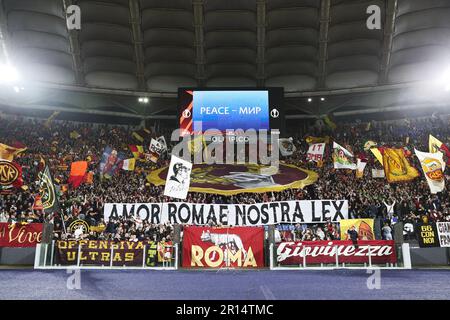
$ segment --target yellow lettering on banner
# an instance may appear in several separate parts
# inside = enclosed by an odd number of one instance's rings
[[[79,246],[83,247],[87,246],[85,245],[88,244],[89,241],[87,240],[82,240],[80,241],[79,242]]]
[[[96,249],[97,247],[97,241],[89,241],[88,246],[89,249]]]
[[[68,247],[66,248],[70,249],[74,248],[77,244],[77,241],[73,240],[71,240],[70,242],[69,240]]]
[[[81,252],[80,255],[80,259],[78,260],[83,261],[87,260],[87,256],[86,256],[85,252]]]
[[[114,262],[118,261],[122,261],[121,256],[119,252],[116,252],[114,255],[113,260]]]
[[[191,248],[191,265],[192,267],[197,266],[203,267],[201,260],[203,257],[203,251],[201,247],[196,245],[192,245]]]
[[[125,261],[133,261],[134,259],[134,253],[132,252],[127,252],[129,253],[125,253]]]
[[[242,265],[242,252],[240,248],[233,256],[233,254],[228,248],[227,250],[227,255],[229,258],[229,260],[230,264],[236,262],[238,263],[238,267],[241,267]]]
[[[74,251],[68,251],[67,254],[67,260],[70,261],[75,261],[76,259],[76,252]]]
[[[90,257],[91,260],[94,261],[95,261],[97,256],[98,256],[99,252],[95,251],[92,251],[88,253]]]
[[[425,232],[421,232],[421,237],[423,238],[434,237],[434,233],[431,231],[432,232],[428,231],[427,231]]]
[[[254,255],[251,247],[249,247],[245,261],[243,266],[246,267],[248,266],[257,267],[257,263],[256,263]]]
[[[98,244],[98,249],[108,249],[108,245],[109,245],[108,241],[102,240],[103,241],[99,241]]]
[[[423,243],[428,244],[434,244],[435,242],[434,238],[424,238],[423,241]]]
[[[136,250],[141,249],[141,251],[144,247],[144,246],[143,242],[139,241],[137,244],[137,246],[135,248]]]
[[[217,246],[210,246],[205,252],[205,261],[207,265],[213,268],[217,267],[223,263],[223,254],[224,256],[222,249],[221,249]],[[218,261],[211,261],[210,259],[210,255],[212,252],[216,252],[219,256],[220,257],[216,260]]]
[[[110,253],[108,252],[102,252],[101,255],[101,261],[108,261],[110,260],[109,255],[110,257]]]
[[[67,247],[67,241],[57,241],[57,247],[60,249],[66,249]]]

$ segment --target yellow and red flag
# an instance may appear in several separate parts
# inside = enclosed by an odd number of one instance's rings
[[[393,149],[395,148],[384,148],[382,156],[383,156],[383,165],[385,173],[386,178],[390,184],[391,183],[409,181],[419,176],[419,172],[415,168],[411,166],[407,159],[406,159],[404,150],[401,148]]]

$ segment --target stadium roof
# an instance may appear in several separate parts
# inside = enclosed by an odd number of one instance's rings
[[[450,0],[168,0],[0,0],[0,61],[7,56],[20,73],[26,89],[33,85],[25,100],[2,93],[0,104],[32,108],[71,110],[75,111],[126,114],[132,117],[174,117],[177,87],[260,86],[284,87],[286,96],[286,114],[292,116],[313,116],[333,111],[363,110],[373,108],[408,108],[412,106],[442,103],[426,91],[417,95],[416,81],[430,82],[446,66],[450,66]],[[76,3],[81,9],[81,31],[67,31],[64,8]],[[378,5],[381,9],[382,30],[367,29],[366,20],[370,15],[366,11],[369,5]],[[139,105],[136,96],[150,96],[149,105]],[[327,97],[324,102],[308,103],[305,97]]]

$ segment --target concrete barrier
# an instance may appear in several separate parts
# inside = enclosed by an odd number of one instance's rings
[[[0,248],[0,265],[27,265],[34,266],[34,261],[35,253],[36,249],[32,247],[18,248],[2,247],[4,248]]]

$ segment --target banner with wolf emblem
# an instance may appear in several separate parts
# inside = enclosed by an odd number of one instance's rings
[[[192,226],[185,227],[183,235],[183,258],[182,265],[186,268],[221,268],[226,267],[249,268],[260,268],[264,267],[264,252],[263,248],[264,238],[264,229],[261,227],[234,227],[230,228],[208,227],[199,227]]]

